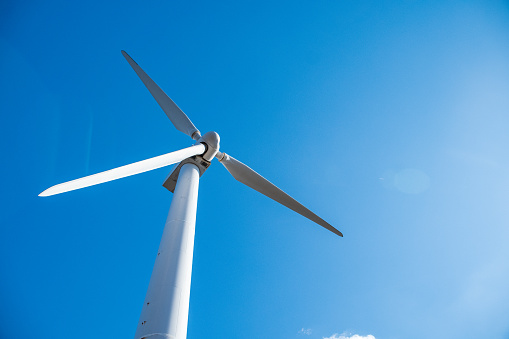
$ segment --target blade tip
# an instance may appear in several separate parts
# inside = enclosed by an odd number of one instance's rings
[[[343,237],[343,236],[342,232],[332,226],[329,227],[332,227],[328,230],[332,231],[335,234],[341,237]]]
[[[63,192],[58,189],[58,186],[60,185],[55,185],[45,190],[37,196],[44,197],[55,195]]]
[[[330,230],[330,231],[337,235],[341,237],[343,237],[343,236],[342,232],[336,229],[337,228],[328,229]]]
[[[132,59],[125,50],[121,50],[121,52],[125,59],[126,58],[127,60]]]

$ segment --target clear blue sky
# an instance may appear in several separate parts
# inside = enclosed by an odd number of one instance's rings
[[[342,239],[235,181],[216,160],[200,181],[188,338],[275,338],[320,339],[338,333],[373,335],[376,339],[433,338],[509,339],[509,4],[504,1],[240,1],[205,2],[165,1],[7,1],[0,3],[0,131],[2,194],[0,213],[0,338],[133,338],[172,195],[161,186],[168,168],[49,198],[36,197],[41,191],[55,184],[186,147],[191,140],[174,128],[119,52],[124,48],[188,115],[202,132],[213,130],[221,135],[222,149],[253,168],[345,233]]]

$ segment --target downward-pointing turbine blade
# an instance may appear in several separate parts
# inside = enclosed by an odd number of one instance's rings
[[[66,192],[110,181],[156,169],[179,162],[189,157],[200,154],[205,153],[205,146],[202,144],[198,144],[184,149],[159,156],[127,165],[74,180],[59,184],[51,187],[39,194],[39,196],[49,196]]]
[[[172,100],[142,69],[126,52],[122,50],[123,55],[152,95],[176,128],[180,131],[188,135],[195,140],[198,140],[201,136],[198,130],[183,111],[175,104]]]
[[[230,156],[224,153],[224,157],[220,161],[236,180],[246,185],[272,199],[287,207],[309,219],[338,235],[342,237],[343,235],[340,231],[335,228],[311,211],[273,184],[246,165]]]

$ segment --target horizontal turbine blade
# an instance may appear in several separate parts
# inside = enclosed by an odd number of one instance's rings
[[[304,206],[273,184],[246,165],[230,156],[225,153],[223,157],[220,161],[235,179],[281,204],[304,216],[332,232],[342,237],[342,233]]]
[[[188,135],[195,140],[198,140],[201,136],[198,130],[183,111],[175,104],[172,100],[142,69],[123,49],[121,52],[131,66],[157,102],[176,128],[180,131]]]
[[[173,164],[195,155],[201,154],[205,152],[205,146],[202,144],[198,144],[184,149],[148,159],[106,171],[56,185],[51,187],[39,194],[39,196],[50,196],[102,183],[145,172]]]

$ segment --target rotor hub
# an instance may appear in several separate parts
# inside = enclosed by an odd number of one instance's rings
[[[206,133],[199,139],[198,138],[197,144],[200,143],[204,144],[206,146],[206,150],[204,154],[202,156],[205,160],[210,162],[216,155],[219,151],[219,147],[220,139],[219,135],[215,132],[211,131]]]

